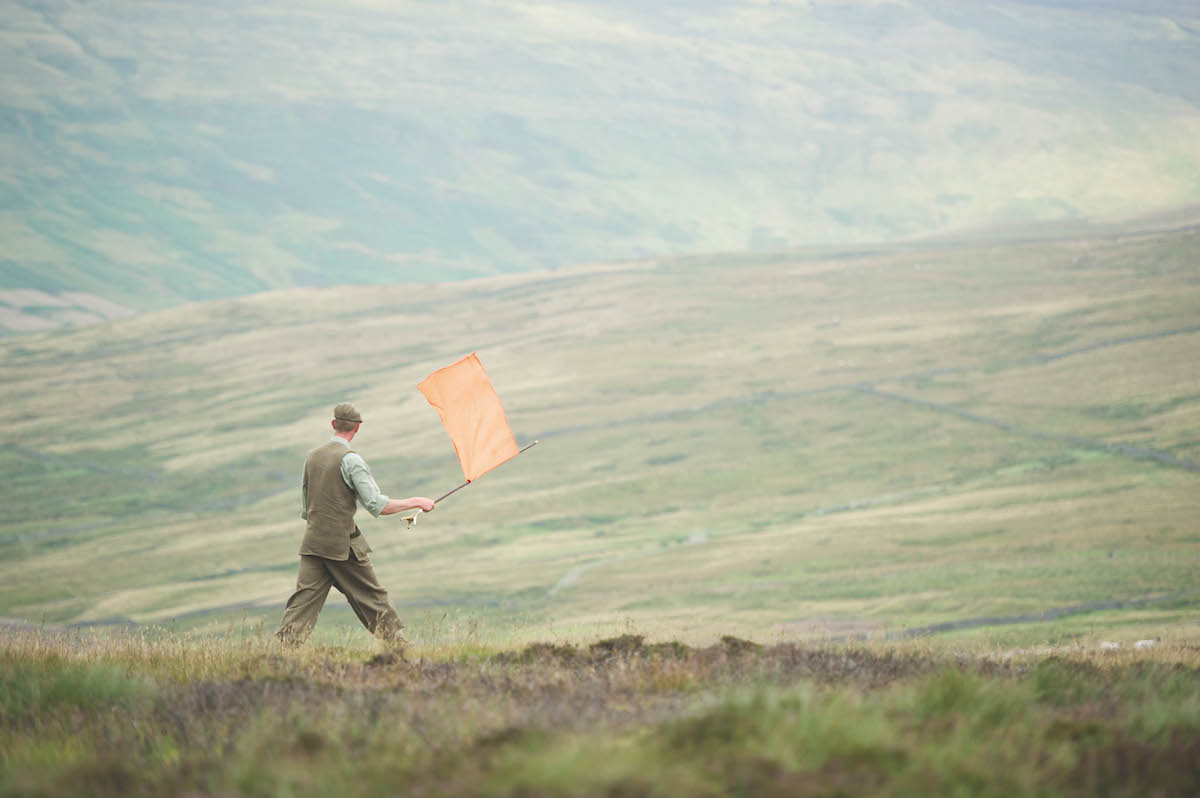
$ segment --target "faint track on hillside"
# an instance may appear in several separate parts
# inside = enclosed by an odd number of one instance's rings
[[[985,424],[1012,434],[1106,452],[1112,455],[1150,461],[1200,474],[1200,464],[1148,447],[1114,443],[1078,436],[1061,436],[1021,427],[1010,422],[984,416],[946,404],[881,390],[874,386],[986,369],[997,370],[1049,363],[1109,348],[1181,335],[1200,334],[1200,325],[1188,325],[1171,329],[1107,339],[1054,352],[982,364],[967,364],[907,373],[877,380],[862,380],[797,391],[766,391],[739,397],[731,397],[700,405],[653,412],[611,421],[567,426],[539,433],[542,439],[591,431],[649,424],[749,405],[801,399],[827,393],[850,392],[901,402],[952,415],[974,423]]]
[[[1088,345],[1063,350],[1059,352],[1037,357],[1043,362],[1049,362],[1080,354],[1117,346],[1179,335],[1200,333],[1200,325],[1192,325],[1167,330],[1128,336],[1096,342]]]
[[[877,389],[870,385],[863,384],[854,387],[858,393],[907,404],[954,416],[969,421],[990,426],[1005,432],[1030,438],[1068,444],[1075,447],[1101,451],[1114,455],[1153,461],[1163,465],[1182,469],[1195,473],[1200,473],[1200,463],[1183,459],[1162,451],[1146,447],[1106,442],[1098,439],[1075,436],[1052,434],[1033,429],[1024,428],[1004,420],[988,417],[946,404]]]
[[[1154,332],[1107,339],[1081,346],[1064,349],[1057,352],[1030,355],[1025,357],[985,364],[966,364],[914,372],[899,376],[873,381],[881,384],[942,376],[986,369],[1004,369],[1030,365],[1040,365],[1096,351],[1130,344],[1176,336],[1200,333],[1200,325],[1192,325]]]

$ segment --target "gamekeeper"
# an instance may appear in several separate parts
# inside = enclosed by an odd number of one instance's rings
[[[300,644],[309,638],[331,586],[343,593],[365,628],[386,642],[403,644],[403,625],[378,580],[368,556],[371,548],[353,520],[357,503],[376,517],[418,508],[430,513],[435,503],[426,497],[391,499],[381,493],[364,459],[349,447],[363,420],[353,405],[345,401],[334,408],[331,440],[307,453],[303,471],[301,515],[308,523],[299,552],[300,563],[296,589],[288,600],[277,638],[289,644]]]

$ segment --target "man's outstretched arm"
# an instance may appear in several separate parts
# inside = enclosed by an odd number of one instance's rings
[[[391,499],[381,492],[364,460],[356,453],[350,452],[342,458],[342,477],[355,490],[360,505],[375,517],[392,514],[418,508],[426,512],[431,512],[434,507],[433,501],[424,497],[413,497],[405,499]]]
[[[413,509],[420,509],[425,512],[432,512],[435,506],[433,501],[425,497],[413,497],[405,499],[389,499],[386,505],[379,514],[382,515],[388,515]]]

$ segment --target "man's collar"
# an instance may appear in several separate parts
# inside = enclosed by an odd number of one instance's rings
[[[344,444],[348,449],[351,443],[344,438],[338,435],[334,435],[329,442],[338,442]]]

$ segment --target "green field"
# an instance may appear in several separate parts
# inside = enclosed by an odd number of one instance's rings
[[[35,625],[149,624],[209,631],[275,623],[296,576],[299,470],[305,451],[326,439],[331,405],[351,398],[368,419],[355,443],[390,496],[439,495],[461,480],[449,441],[414,384],[435,369],[477,349],[501,395],[519,441],[542,444],[453,497],[411,531],[393,519],[360,518],[380,577],[418,644],[449,625],[476,625],[485,642],[501,645],[556,638],[578,641],[627,632],[703,645],[726,633],[763,642],[901,637],[929,632],[1008,645],[1196,636],[1200,617],[1200,365],[1200,244],[1194,224],[1156,231],[1116,228],[1085,235],[651,261],[430,286],[300,289],[186,306],[78,330],[33,335],[1,341],[0,417],[11,438],[1,449],[0,616]],[[336,639],[354,619],[335,592],[317,630],[318,640]]]

